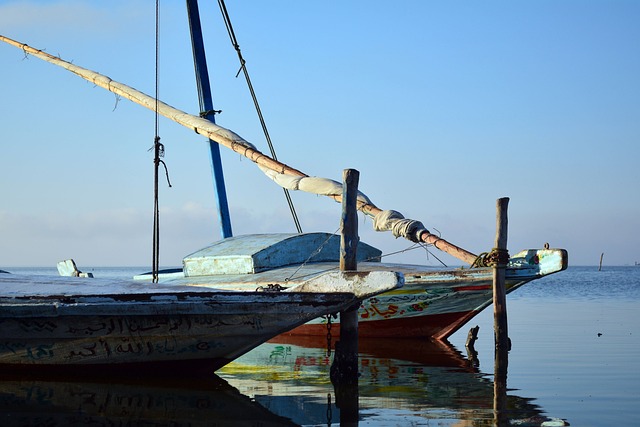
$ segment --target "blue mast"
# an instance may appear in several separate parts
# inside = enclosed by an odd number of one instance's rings
[[[208,74],[204,45],[202,34],[198,4],[197,0],[186,0],[190,29],[196,77],[201,111],[200,115],[215,124],[215,113]],[[211,165],[215,192],[217,201],[219,219],[221,226],[221,238],[232,237],[232,230],[221,159],[219,145],[213,141],[209,139]]]

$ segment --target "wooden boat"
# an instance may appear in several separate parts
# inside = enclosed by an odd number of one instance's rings
[[[493,285],[492,268],[446,270],[430,269],[419,266],[389,264],[384,266],[368,264],[360,264],[359,271],[373,271],[381,268],[402,272],[405,277],[405,284],[402,289],[392,291],[364,300],[359,309],[359,337],[426,337],[445,340],[492,303]],[[512,258],[506,272],[506,291],[511,292],[531,281],[566,268],[566,255],[562,250],[548,249],[522,251]],[[314,320],[288,332],[293,335],[327,335],[328,316]],[[339,314],[334,314],[333,323],[339,324]],[[339,335],[339,328],[335,328],[334,334]],[[524,264],[517,264],[520,259]]]
[[[305,280],[281,290],[274,288],[278,276],[283,284],[285,276],[273,269],[267,272],[252,274],[250,279],[255,291],[222,291],[215,289],[216,283],[234,281],[234,276],[200,276],[174,281],[170,284],[153,284],[110,279],[71,277],[56,277],[0,274],[0,369],[11,372],[18,370],[76,373],[84,368],[92,371],[127,370],[137,373],[150,370],[168,375],[183,375],[184,371],[213,371],[269,339],[318,316],[348,308],[362,299],[402,284],[401,274],[381,271],[369,273],[329,272]],[[240,277],[245,283],[249,283],[248,277]]]
[[[432,233],[419,221],[406,218],[397,211],[380,209],[364,193],[357,193],[357,209],[372,219],[376,231],[391,231],[395,237],[402,237],[416,243],[431,245],[459,259],[474,268],[436,270],[421,266],[380,263],[380,251],[374,251],[377,255],[363,258],[356,269],[360,272],[396,272],[405,277],[406,286],[403,290],[367,300],[360,308],[360,335],[365,336],[425,336],[443,339],[452,334],[491,302],[492,264],[491,257],[478,256],[449,242],[440,236]],[[209,119],[188,114],[121,83],[1,35],[0,40],[20,48],[23,52],[64,68],[93,83],[170,119],[208,138],[214,146],[221,145],[251,160],[273,181],[287,190],[298,190],[329,197],[342,202],[342,184],[334,180],[310,176],[259,151],[255,146],[232,131],[219,126]],[[251,275],[257,271],[229,272],[225,270],[226,260],[239,238],[244,242],[255,240],[256,236],[230,236],[223,233],[223,240],[184,260],[184,271],[159,278],[163,283],[171,284],[207,285],[191,280],[198,265],[207,265],[203,275],[226,275],[224,284],[216,282],[214,286],[232,290],[254,290],[255,284]],[[250,254],[234,252],[234,256],[252,256],[251,265],[255,266],[262,250],[267,247],[286,248],[273,252],[279,255],[291,252],[293,247],[298,254],[294,257],[282,256],[283,261],[270,268],[282,268],[280,279],[286,278],[289,286],[295,277],[316,277],[323,272],[337,268],[337,248],[328,257],[311,257],[321,246],[306,245],[306,241],[315,241],[310,234],[299,234],[295,236],[274,237],[282,241],[268,243],[264,235],[257,238],[263,242]],[[566,269],[567,265],[567,252],[561,248],[522,251],[501,264],[507,265],[506,281],[508,290],[512,291],[532,280]],[[326,334],[327,317],[304,324],[290,333],[296,334]],[[247,279],[229,278],[235,274],[248,274]],[[189,8],[198,2],[187,1]]]
[[[380,263],[381,251],[361,242],[358,248],[359,257],[358,272],[386,271],[403,273],[404,287],[363,300],[358,311],[360,337],[423,337],[446,339],[486,307],[492,303],[493,268],[440,269],[414,265]],[[297,285],[301,277],[305,279],[338,269],[339,255],[339,236],[322,233],[250,235],[224,239],[184,258],[184,269],[160,276],[162,283],[181,283],[185,277],[201,274],[246,274],[264,269],[263,260],[276,263],[287,278],[284,286]],[[567,268],[567,252],[560,249],[540,249],[523,251],[511,257],[506,272],[506,292],[511,292],[528,282]],[[287,332],[292,335],[327,335],[328,315],[315,319]],[[235,280],[228,280],[220,286],[232,290],[254,290],[254,284]],[[331,322],[337,327],[340,322],[339,313],[333,313]],[[151,273],[135,277],[140,280],[151,280]],[[248,252],[237,252],[238,245],[247,248]],[[332,334],[338,336],[340,327],[332,328]]]

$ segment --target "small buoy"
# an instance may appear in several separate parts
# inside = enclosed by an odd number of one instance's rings
[[[603,335],[602,333],[598,333],[597,336],[599,337]]]

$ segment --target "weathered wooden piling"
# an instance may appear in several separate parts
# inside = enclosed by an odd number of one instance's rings
[[[465,345],[466,348],[470,349],[475,350],[474,345],[476,341],[478,336],[479,327],[477,324],[476,326],[471,328],[468,333],[467,338]]]
[[[343,191],[342,204],[341,227],[340,269],[343,271],[353,271],[357,270],[357,247],[359,239],[358,232],[357,205],[357,201],[359,178],[359,171],[352,169],[347,169],[343,171]]]
[[[507,242],[508,224],[507,210],[508,206],[509,198],[502,198],[497,200],[496,209],[497,207],[496,233],[494,249],[496,255],[493,264],[493,291],[494,321],[495,341],[496,347],[503,346],[508,347],[508,334],[507,319],[506,296],[505,278],[506,274],[506,266],[508,262]]]
[[[502,198],[497,200],[496,209],[497,209],[496,234],[494,249],[495,253],[493,264],[493,290],[495,349],[494,380],[494,417],[495,425],[506,425],[507,420],[506,407],[507,374],[508,364],[508,353],[510,346],[507,323],[506,293],[505,276],[508,261],[507,242],[508,222],[507,211],[509,198]]]
[[[359,407],[358,378],[358,320],[357,313],[359,304],[340,313],[340,341],[336,343],[336,349],[331,370],[331,379],[334,385],[336,394],[336,404],[340,409],[340,424],[346,426],[357,425]],[[343,173],[343,189],[341,227],[340,267],[341,271],[357,271],[357,246],[359,242],[356,205],[358,191],[359,171],[347,168]]]
[[[347,168],[343,173],[343,189],[341,227],[340,267],[341,271],[357,271],[357,260],[358,230],[356,205],[357,199],[359,176],[359,171]],[[334,356],[334,380],[340,382],[357,382],[358,370],[358,321],[357,312],[359,304],[340,313],[340,341],[336,346],[336,352]]]
[[[602,267],[602,265],[604,253],[601,253],[599,264],[599,268],[598,271],[601,271]]]
[[[479,366],[478,354],[475,348],[475,343],[477,339],[478,335],[479,327],[477,324],[476,326],[471,328],[468,333],[467,340],[465,346],[468,360],[472,363],[472,365],[476,367]]]

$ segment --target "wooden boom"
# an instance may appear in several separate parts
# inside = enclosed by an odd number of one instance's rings
[[[253,145],[232,131],[217,125],[206,119],[186,113],[124,84],[117,82],[106,76],[73,64],[62,59],[4,36],[0,35],[0,40],[21,49],[26,53],[66,69],[92,83],[170,119],[236,152],[257,164],[281,174],[299,177],[309,177],[302,172],[272,158],[256,149]],[[424,229],[419,237],[420,241],[430,244],[464,262],[471,264],[477,259],[476,255],[448,242]],[[358,209],[372,218],[383,211],[370,202],[358,198]],[[343,201],[340,193],[327,195],[338,202]]]

